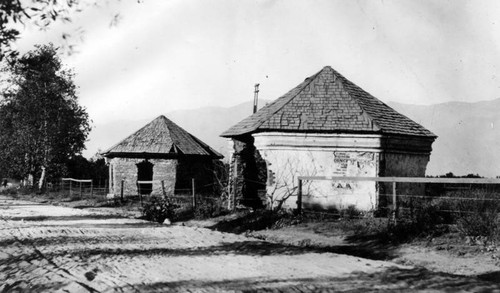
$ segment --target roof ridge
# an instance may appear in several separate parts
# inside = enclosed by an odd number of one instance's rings
[[[121,153],[149,154],[171,154],[172,150],[187,155],[206,155],[219,158],[222,158],[223,156],[209,147],[209,146],[174,122],[163,115],[160,115],[101,154],[107,156],[114,156]]]
[[[374,116],[371,114],[365,108],[366,105],[362,104],[364,103],[359,103],[359,98],[352,94],[350,89],[344,85],[346,83],[350,86],[354,86],[368,94],[371,98],[375,99],[380,102],[382,102],[376,98],[372,95],[353,83],[344,76],[334,69],[332,67],[331,69],[337,77],[341,79],[342,81],[341,85],[348,94],[350,98],[354,100],[358,106],[363,110],[362,114],[363,116],[367,115],[370,120],[370,123],[376,127],[378,131],[382,131],[382,128],[376,120]]]
[[[168,122],[167,125],[167,129],[168,129],[170,133],[176,133],[174,129],[170,129],[173,128],[177,128],[182,132],[186,133],[192,140],[200,145],[207,153],[211,153],[218,157],[223,157],[222,155],[213,149],[207,144],[202,141],[189,132],[179,125],[174,122],[163,115],[159,116],[161,117]],[[172,145],[174,146],[182,152],[185,152],[180,145],[177,144],[179,143],[172,138]]]
[[[329,66],[325,66],[318,72],[308,77],[301,83],[277,99],[233,126],[221,134],[222,137],[232,137],[264,131],[337,132],[348,131],[378,133],[432,137],[437,137],[423,126],[395,110],[363,89]]]
[[[286,105],[289,103],[297,96],[317,77],[326,67],[314,74],[304,79],[300,84],[288,91],[272,102],[268,104],[255,113],[242,120],[243,121],[258,116],[253,115],[258,115],[262,113],[262,111],[267,111],[275,105],[280,102],[280,99],[286,97],[287,101],[285,102],[279,107],[273,111],[269,111],[269,112],[261,115],[264,117],[258,117],[256,123],[252,126],[253,130],[252,131],[257,129],[263,124],[271,117],[275,115],[278,112]],[[287,97],[288,94],[292,92],[299,87],[302,87],[294,95],[290,95],[290,97]]]
[[[408,120],[413,122],[420,127],[419,132],[423,132],[428,131],[431,135],[436,136],[436,135],[424,127],[417,123],[407,116],[395,110],[391,107],[371,94],[348,79],[344,76],[333,69],[332,69],[335,73],[339,75],[343,80],[343,84],[342,85],[346,90],[350,97],[356,100],[357,104],[363,109],[363,113],[366,113],[371,119],[372,123],[374,123],[379,129],[383,131],[383,128],[378,121],[378,117],[374,117],[370,112],[370,107],[363,101],[361,97],[359,97],[351,92],[353,87],[356,91],[360,91],[369,96],[371,100],[393,111],[393,113]],[[345,82],[349,87],[344,87]]]

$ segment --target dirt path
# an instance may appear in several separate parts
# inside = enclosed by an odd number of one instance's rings
[[[0,292],[7,292],[175,292],[240,292],[244,291],[281,292],[314,292],[323,290],[335,292],[395,291],[446,290],[485,291],[500,290],[497,285],[472,278],[433,273],[426,270],[402,266],[389,262],[371,260],[312,249],[274,244],[245,236],[219,232],[195,227],[157,225],[139,220],[111,217],[106,213],[38,204],[26,201],[16,201],[0,196]]]
[[[274,230],[264,230],[251,232],[252,236],[275,243],[286,244],[297,246],[309,246],[327,248],[331,252],[341,253],[365,257],[370,259],[387,260],[400,264],[422,267],[432,271],[453,274],[471,276],[478,276],[482,278],[500,283],[500,253],[496,247],[490,248],[462,245],[458,243],[454,243],[448,239],[435,239],[430,243],[426,241],[420,241],[399,245],[382,245],[369,240],[354,242],[349,240],[345,232],[337,231],[321,221],[312,223],[305,223]]]

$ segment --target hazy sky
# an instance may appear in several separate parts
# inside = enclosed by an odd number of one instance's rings
[[[253,99],[253,84],[261,83],[260,98],[273,100],[325,66],[329,65],[384,102],[393,101],[404,103],[429,104],[450,101],[465,101],[470,102],[500,98],[499,70],[500,66],[500,1],[417,1],[413,0],[375,1],[269,1],[204,1],[186,0],[172,1],[144,0],[141,4],[131,0],[122,0],[97,8],[90,8],[74,17],[73,25],[56,25],[53,30],[42,32],[27,28],[18,44],[21,51],[31,49],[33,44],[53,41],[56,45],[62,30],[72,32],[71,28],[82,27],[84,40],[76,46],[79,53],[62,57],[65,63],[74,68],[81,101],[96,125],[115,120],[152,118],[174,110],[207,106],[231,106]],[[120,12],[118,26],[109,26],[115,12]],[[74,33],[74,41],[78,41],[78,34]]]

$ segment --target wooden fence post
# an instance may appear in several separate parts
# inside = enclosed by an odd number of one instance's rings
[[[93,194],[93,180],[91,182],[90,191],[90,195],[92,198]]]
[[[298,186],[297,203],[297,212],[300,216],[302,213],[302,180],[300,177],[298,180]]]
[[[143,202],[141,188],[141,184],[140,186],[139,181],[136,182],[136,183],[139,197],[141,205],[142,208],[143,206]]]
[[[396,181],[393,181],[393,192],[392,196],[393,200],[393,218],[394,224],[396,224],[397,218],[397,202],[396,185]]]
[[[196,207],[196,201],[195,186],[195,180],[196,179],[192,178],[192,195],[193,205],[193,209],[197,208]]]
[[[166,197],[166,193],[165,188],[164,180],[161,180],[162,192],[164,197]]]
[[[236,157],[235,159],[233,179],[233,184],[232,201],[232,210],[235,211],[236,209],[237,201],[236,203],[238,184],[238,170],[239,166],[238,165],[238,161]]]
[[[121,182],[120,195],[120,196],[122,203],[124,200],[124,181],[122,178]]]
[[[69,196],[71,199],[72,195],[72,180],[69,180]]]

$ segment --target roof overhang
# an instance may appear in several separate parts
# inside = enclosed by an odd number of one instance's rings
[[[204,155],[189,154],[175,153],[148,153],[144,152],[140,153],[128,152],[108,152],[101,155],[109,159],[114,158],[124,158],[147,159],[176,159],[188,157],[213,158],[211,159],[222,159],[223,157],[222,155],[218,154],[214,156]]]

